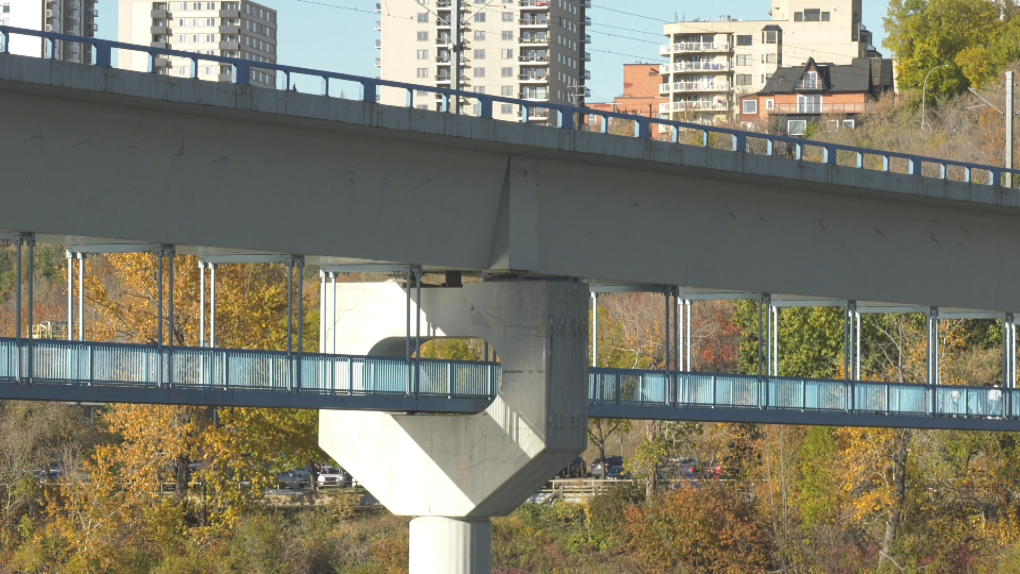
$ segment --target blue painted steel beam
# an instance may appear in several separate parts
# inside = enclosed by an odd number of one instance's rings
[[[17,384],[8,379],[0,381],[0,400],[46,401],[80,403],[120,403],[234,407],[356,410],[466,414],[481,412],[491,403],[491,399],[478,398],[416,397],[380,394],[344,395],[310,392],[290,392],[279,390],[145,387],[117,386],[86,386],[78,384],[45,383]]]

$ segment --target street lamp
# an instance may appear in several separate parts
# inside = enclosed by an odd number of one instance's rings
[[[926,90],[926,84],[931,73],[940,68],[948,67],[948,64],[941,64],[931,69],[926,75],[923,82],[922,95],[922,114],[921,129],[923,130],[925,122],[925,112]]]

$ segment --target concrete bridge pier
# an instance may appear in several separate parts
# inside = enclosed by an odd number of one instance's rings
[[[494,402],[483,412],[463,417],[356,411],[320,411],[320,446],[363,484],[394,514],[416,517],[410,525],[410,570],[412,574],[489,574],[491,570],[491,517],[507,515],[586,448],[588,286],[570,281],[501,280],[466,284],[457,288],[423,287],[410,315],[406,314],[407,294],[404,285],[395,282],[368,284],[337,284],[327,298],[323,347],[351,354],[404,357],[408,325],[421,318],[422,343],[437,338],[480,338],[492,345],[502,366],[502,381]],[[424,391],[443,375],[420,370],[416,384]],[[467,381],[453,381],[452,388]]]

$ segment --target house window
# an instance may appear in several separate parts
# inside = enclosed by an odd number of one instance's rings
[[[474,34],[474,40],[479,41],[483,41],[486,39],[485,36],[485,32],[483,31],[475,31]]]
[[[502,59],[507,60],[512,60],[514,56],[514,51],[511,49],[504,49],[506,50],[501,50],[501,55]]]
[[[794,15],[794,21],[797,22],[802,22],[803,20],[803,12],[795,12]]]
[[[765,108],[768,112],[774,109],[774,99],[766,99],[765,104]]]
[[[736,57],[736,66],[748,66],[752,65],[752,55],[748,54],[738,54]]]
[[[800,87],[804,89],[818,89],[817,75],[817,71],[810,71],[805,73],[802,79]]]
[[[804,21],[820,21],[820,9],[806,9],[804,12]]]
[[[504,96],[513,96],[514,92],[514,87],[512,86],[502,86],[501,89],[501,95]]]
[[[474,14],[474,20],[475,22],[484,23],[486,20],[486,13],[482,12],[481,12]]]
[[[763,31],[763,43],[770,44],[777,44],[777,31]]]
[[[513,112],[513,105],[511,104],[501,104],[501,113],[505,115],[512,114]]]
[[[502,21],[505,22],[513,22],[514,18],[514,13],[510,12],[506,12],[502,13]]]
[[[599,116],[597,116],[593,114],[589,114],[588,117],[588,122],[590,126],[596,126],[598,123]]]
[[[845,119],[847,120],[842,120],[842,128],[845,129],[854,129],[855,127],[855,120],[851,119]]]
[[[806,128],[806,120],[789,120],[787,128],[787,134],[793,136],[798,136],[803,135]]]
[[[803,114],[818,114],[822,113],[822,95],[803,95],[798,97],[798,113]]]
[[[472,90],[477,94],[485,94],[485,90],[484,86],[477,86]]]
[[[418,13],[417,16],[417,22],[420,23],[428,23],[429,19],[429,15],[426,11],[425,13]]]
[[[830,12],[821,12],[821,21],[830,21]]]
[[[743,108],[742,113],[746,115],[757,115],[757,100],[753,99],[743,100],[742,104]]]
[[[764,64],[765,63],[776,64],[778,61],[778,55],[773,53],[768,54],[763,54],[762,60]]]
[[[428,50],[417,50],[417,59],[420,60],[427,60],[428,58]]]
[[[417,77],[420,78],[427,78],[428,76],[429,69],[427,68],[417,68]]]
[[[420,31],[418,32],[417,33],[417,41],[428,41],[428,35],[429,35],[428,31]]]
[[[736,46],[752,46],[752,35],[738,35],[736,38]]]
[[[478,49],[474,50],[474,58],[477,60],[481,60],[485,59],[485,50],[483,49]]]
[[[502,31],[501,34],[501,39],[505,41],[512,41],[514,38],[512,29],[511,31]]]
[[[735,82],[737,86],[748,86],[752,84],[752,74],[736,74],[735,78]]]
[[[474,68],[473,71],[473,76],[476,78],[480,78],[485,77],[485,68]]]
[[[501,68],[501,77],[513,77],[513,68],[511,67],[505,67]]]
[[[827,120],[825,123],[824,128],[826,132],[834,132],[838,131],[840,123],[839,120]]]

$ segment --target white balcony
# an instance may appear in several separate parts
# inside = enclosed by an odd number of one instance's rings
[[[519,0],[518,4],[522,10],[548,10],[549,6],[549,0]]]
[[[695,53],[718,52],[732,52],[733,48],[732,44],[724,43],[685,42],[684,42],[679,43],[669,44],[660,46],[660,55],[666,55],[673,53]]]
[[[548,83],[549,75],[531,74],[526,73],[524,74],[519,74],[518,78],[521,83],[530,84],[543,84]]]
[[[519,26],[523,28],[548,28],[549,24],[548,19],[544,18],[523,18],[518,21]]]
[[[729,82],[676,82],[672,83],[660,84],[660,95],[665,95],[674,92],[728,92],[731,88]]]
[[[521,36],[519,39],[519,43],[523,45],[534,46],[541,46],[548,45],[549,41],[548,36],[544,37],[535,37]]]
[[[726,62],[675,62],[671,64],[660,64],[660,74],[694,72],[717,71],[729,71],[733,69],[730,63]]]
[[[731,104],[726,101],[677,101],[673,102],[659,104],[659,111],[663,113],[689,111],[700,111],[723,112],[729,110]]]

